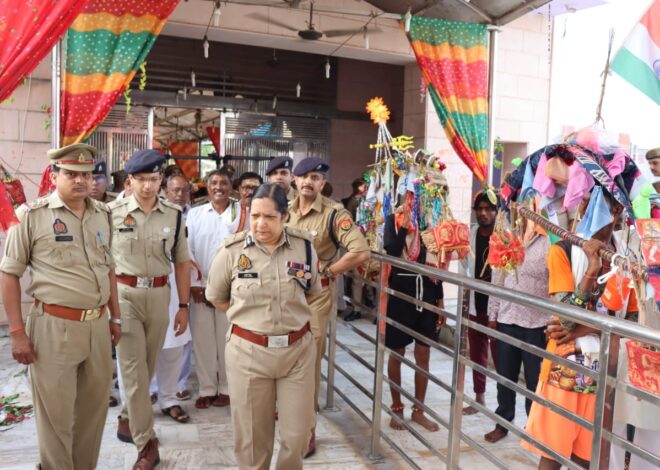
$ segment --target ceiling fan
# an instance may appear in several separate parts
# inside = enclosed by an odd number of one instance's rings
[[[356,29],[339,29],[322,31],[315,29],[313,21],[314,2],[310,3],[308,28],[300,30],[290,25],[271,18],[265,14],[256,12],[248,14],[249,17],[262,22],[272,24],[291,31],[296,32],[301,39],[311,41],[315,41],[320,39],[324,36],[330,38],[362,34],[366,31],[364,27]],[[379,28],[365,28],[369,32],[380,32]]]

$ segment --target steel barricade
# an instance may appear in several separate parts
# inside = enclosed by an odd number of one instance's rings
[[[589,469],[603,469],[609,467],[610,447],[612,443],[660,468],[660,457],[613,433],[612,429],[614,408],[617,387],[641,400],[660,406],[660,397],[617,379],[619,347],[623,338],[640,341],[660,348],[660,331],[604,315],[595,315],[572,306],[493,285],[458,274],[406,261],[372,251],[372,259],[396,267],[459,287],[456,311],[452,312],[424,302],[387,287],[382,268],[377,283],[364,279],[363,284],[375,287],[378,301],[375,308],[371,309],[349,297],[344,299],[362,311],[375,313],[378,322],[375,338],[348,322],[347,328],[374,346],[373,363],[351,350],[349,346],[336,338],[336,319],[332,320],[328,336],[327,373],[323,377],[327,383],[326,409],[335,409],[334,394],[339,395],[371,428],[370,459],[381,459],[381,438],[413,467],[419,468],[416,462],[380,428],[383,412],[402,425],[449,469],[460,468],[460,442],[464,442],[496,466],[505,470],[508,465],[462,430],[462,409],[464,404],[471,405],[488,418],[539,449],[567,468],[580,469],[578,465],[527,434],[525,430],[502,418],[464,394],[466,365],[487,377],[592,432],[592,450]],[[600,366],[598,372],[470,320],[462,304],[472,290],[531,308],[546,311],[558,317],[597,329],[600,333]],[[467,333],[469,327],[520,349],[567,367],[597,381],[594,418],[593,423],[552,402],[491,370],[473,362],[467,356]],[[427,338],[386,316],[380,314],[383,295],[394,296],[455,321],[453,349]],[[384,327],[388,323],[415,338],[419,338],[436,350],[452,358],[451,384],[420,368],[416,364],[386,347],[384,339]],[[448,421],[428,406],[420,402],[402,386],[397,386],[384,373],[386,352],[424,376],[450,394],[450,412]],[[443,454],[419,432],[383,404],[383,391],[385,382],[415,404],[448,431],[447,453]],[[364,386],[336,362],[337,347],[374,374],[372,389]],[[335,378],[337,372],[372,401],[371,418],[336,385]],[[347,277],[355,277],[354,273],[346,273]]]

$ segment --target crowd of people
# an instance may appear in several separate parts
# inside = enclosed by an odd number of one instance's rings
[[[106,164],[96,161],[96,148],[82,143],[49,151],[54,192],[18,209],[20,224],[10,228],[0,269],[14,357],[20,364],[29,364],[42,469],[96,468],[107,411],[108,390],[113,404],[111,349],[115,349],[121,406],[117,423],[117,439],[135,444],[138,454],[133,469],[152,469],[160,460],[152,404],[180,424],[191,420],[182,403],[193,398],[197,410],[230,406],[237,463],[241,469],[269,467],[273,451],[275,420],[279,419],[280,441],[277,469],[302,468],[303,459],[314,454],[321,367],[329,321],[336,314],[339,295],[336,279],[369,261],[370,249],[354,219],[363,184],[358,178],[343,205],[325,196],[329,164],[314,157],[295,162],[280,156],[269,163],[265,184],[260,174],[245,172],[237,178],[229,167],[205,174],[206,199],[199,205],[191,202],[192,185],[177,167],[164,168],[164,155],[154,150],[139,150],[125,163],[126,182],[114,200],[107,192]],[[472,206],[476,222],[469,236],[473,253],[461,266],[467,276],[606,314],[622,310],[624,318],[634,319],[637,306],[634,293],[618,304],[608,303],[615,285],[597,285],[596,278],[610,269],[598,255],[599,249],[619,243],[614,235],[623,207],[605,193],[612,220],[579,249],[560,242],[551,246],[545,234],[537,231],[525,240],[526,257],[516,277],[492,271],[487,260],[499,205],[484,190],[475,195]],[[596,370],[599,337],[586,327],[568,323],[520,305],[472,292],[465,306],[472,321]],[[592,382],[533,354],[470,328],[469,341],[470,359],[487,368],[489,349],[498,374],[516,383],[523,366],[526,389],[592,422],[596,400]],[[387,302],[387,316],[418,335],[414,337],[388,322],[384,342],[391,351],[387,368],[390,381],[401,388],[401,359],[410,343],[418,369],[429,372],[431,343],[437,343],[445,316],[392,295]],[[591,452],[591,432],[527,398],[527,432],[553,450],[587,467]],[[399,209],[385,220],[384,249],[387,254],[424,265],[428,253],[411,221],[413,199],[408,193]],[[390,288],[430,305],[444,308],[443,284],[404,269],[394,268],[387,273]],[[496,414],[510,423],[515,418],[516,394],[511,388],[498,383]],[[404,404],[398,387],[391,387],[392,429],[405,430]],[[23,324],[20,279],[29,267],[32,276],[27,292],[34,300]],[[413,402],[411,420],[432,433],[440,427]],[[486,376],[473,369],[474,400],[485,407]],[[415,373],[414,400],[424,405],[428,381],[424,373]],[[540,455],[540,469],[559,468],[559,463],[526,441],[523,446]],[[483,437],[492,444],[506,437],[508,430],[499,424]],[[194,366],[199,389],[189,391],[187,380]],[[361,300],[363,285],[353,283],[354,296]],[[566,386],[567,380],[581,384],[582,392]],[[478,408],[467,406],[462,414],[478,414]],[[649,158],[650,163],[660,162],[660,151]],[[360,318],[351,310],[346,320]]]

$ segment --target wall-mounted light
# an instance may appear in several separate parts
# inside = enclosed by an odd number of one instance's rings
[[[187,87],[184,86],[183,91],[183,96],[184,100],[187,100]]]
[[[408,33],[410,29],[411,21],[412,17],[411,8],[409,7],[406,12],[404,16],[404,20],[405,32]]]
[[[273,98],[272,105],[272,109],[275,110],[277,106],[277,96],[276,94]]]
[[[191,69],[190,77],[191,79],[191,84],[192,88],[196,88],[196,75],[194,71],[194,70]]]
[[[204,38],[203,43],[204,59],[208,59],[209,55],[209,50],[210,44],[208,40],[208,38],[205,34]]]
[[[326,60],[325,67],[325,78],[328,79],[330,78],[331,65],[328,57]]]
[[[369,37],[368,30],[366,26],[364,26],[363,29],[364,47],[364,48],[368,50],[370,46],[369,41]]]
[[[220,25],[221,11],[221,4],[220,0],[216,0],[214,9],[213,14],[213,23],[215,27],[219,27]]]
[[[299,98],[300,98],[301,94],[301,84],[299,81],[296,86],[296,97]]]

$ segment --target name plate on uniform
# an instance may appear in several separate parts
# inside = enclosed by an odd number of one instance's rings
[[[258,273],[254,272],[241,272],[243,273],[238,273],[238,278],[241,279],[257,279],[258,277]]]
[[[58,242],[62,242],[73,241],[74,237],[71,235],[58,235],[55,237],[55,241]]]
[[[120,228],[117,230],[121,233],[128,232],[134,232],[135,229],[131,227],[126,227],[128,228]]]

